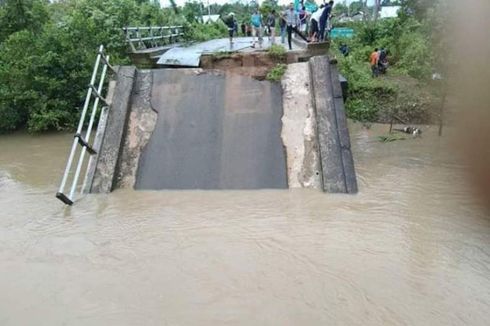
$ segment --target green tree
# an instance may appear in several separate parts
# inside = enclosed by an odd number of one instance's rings
[[[32,32],[38,32],[49,19],[49,15],[47,9],[47,1],[37,0],[5,0],[3,4],[0,5],[0,42],[6,39],[10,34],[23,30],[28,30]]]
[[[360,0],[358,1],[352,2],[349,6],[349,11],[351,15],[353,15],[359,12],[363,12],[364,10],[364,4],[362,0]]]
[[[343,14],[347,15],[349,11],[349,10],[348,6],[342,3],[336,3],[332,11],[335,16],[339,16],[339,15]]]

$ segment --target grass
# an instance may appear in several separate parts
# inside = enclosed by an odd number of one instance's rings
[[[276,82],[280,81],[285,72],[287,68],[287,65],[285,64],[278,64],[270,70],[266,76],[266,79],[270,81]]]
[[[232,56],[232,52],[228,52],[218,51],[216,52],[214,52],[210,55],[212,55],[213,59],[218,60],[226,59],[231,57]]]
[[[284,61],[286,58],[286,51],[284,47],[276,44],[274,44],[268,49],[268,53],[270,57],[274,60],[280,61]]]

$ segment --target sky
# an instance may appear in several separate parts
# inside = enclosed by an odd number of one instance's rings
[[[224,4],[228,2],[234,2],[236,1],[222,0],[209,0],[209,3],[213,3]],[[161,5],[165,7],[170,6],[170,2],[167,0],[160,0]],[[279,0],[279,4],[281,5],[285,5],[289,4],[292,0]],[[175,0],[177,4],[177,5],[181,6],[182,5],[189,0]],[[347,5],[348,4],[352,2],[358,0],[346,0]],[[368,0],[368,4],[373,4],[375,0]],[[202,1],[206,6],[208,2],[208,0],[202,0]],[[336,2],[344,3],[344,0],[338,0]],[[319,3],[323,0],[316,0],[317,3]],[[240,1],[246,2],[248,2],[244,0]],[[257,1],[260,3],[261,1],[262,0]]]

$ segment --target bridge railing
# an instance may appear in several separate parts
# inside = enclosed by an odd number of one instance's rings
[[[140,50],[148,49],[171,44],[178,42],[184,37],[184,26],[151,26],[149,27],[126,27],[122,28],[123,32],[130,47],[133,52]]]
[[[114,68],[109,64],[109,56],[105,54],[103,45],[100,45],[92,74],[78,126],[75,135],[62,180],[58,191],[55,196],[67,205],[73,205],[75,193],[77,191],[80,175],[85,162],[85,155],[88,151],[91,160],[93,155],[96,155],[99,149],[94,147],[90,140],[93,128],[99,108],[102,110],[108,110],[109,104],[106,99],[102,94],[106,75],[108,68],[114,72]],[[87,128],[83,135],[82,131],[87,121],[87,115],[90,104],[92,107]],[[75,157],[78,159],[75,170],[73,165]],[[101,101],[103,106],[98,106]],[[67,192],[64,191],[67,187]]]

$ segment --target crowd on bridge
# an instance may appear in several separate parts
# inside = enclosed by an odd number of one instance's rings
[[[278,13],[274,8],[265,18],[257,9],[252,13],[249,21],[245,20],[240,24],[240,31],[243,36],[252,37],[252,47],[256,47],[257,40],[260,46],[264,35],[268,36],[271,44],[275,44],[276,30],[278,31],[281,39],[281,43],[285,44],[287,35],[288,46],[291,51],[292,47],[292,38],[294,34],[307,42],[323,42],[331,28],[331,13],[334,5],[334,1],[330,1],[322,4],[318,7],[309,3],[307,8],[302,1],[297,4],[290,3],[288,8]],[[230,43],[233,43],[233,37],[239,34],[239,27],[234,13],[230,13],[221,19],[227,25],[230,39]]]

